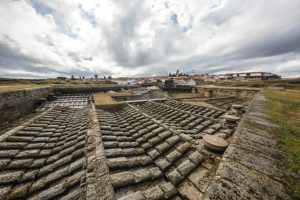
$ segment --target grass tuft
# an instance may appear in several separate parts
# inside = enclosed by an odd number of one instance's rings
[[[280,126],[271,131],[278,137],[281,144],[282,144],[289,156],[289,159],[284,161],[285,167],[289,170],[290,174],[286,179],[290,187],[293,191],[293,193],[296,197],[300,198],[300,91],[278,91],[266,90],[265,93],[267,100],[267,110],[269,115],[273,121]]]

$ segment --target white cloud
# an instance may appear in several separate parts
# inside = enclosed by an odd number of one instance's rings
[[[5,0],[0,2],[0,76],[19,77],[43,77],[75,74],[79,75],[106,74],[112,74],[116,76],[155,74],[165,73],[176,70],[205,72],[216,73],[232,71],[248,71],[252,70],[269,71],[281,74],[285,76],[300,76],[300,24],[299,1],[287,0],[275,0],[271,2],[266,0],[248,0],[244,1],[216,0],[147,0],[143,1],[137,0],[126,1],[120,0],[104,0],[100,1],[92,0],[83,1],[77,0],[68,0],[64,1],[56,0],[49,1],[29,0],[11,1]]]

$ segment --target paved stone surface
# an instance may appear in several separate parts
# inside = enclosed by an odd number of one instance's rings
[[[215,177],[207,190],[205,199],[226,199],[292,199],[289,195],[283,177],[286,174],[284,168],[279,164],[284,156],[284,153],[279,149],[280,145],[276,141],[272,134],[266,131],[277,125],[271,123],[266,116],[264,110],[265,100],[262,94],[258,92],[255,96],[249,108],[248,112],[244,115],[239,127],[234,135],[233,140],[226,151],[220,164]]]
[[[111,112],[101,110],[97,110],[104,150],[109,169],[110,178],[114,189],[116,199],[166,199],[175,198],[180,199],[183,194],[179,191],[177,185],[185,179],[191,172],[200,167],[204,157],[192,145],[192,144],[176,134],[166,126],[159,123],[150,116],[142,112],[136,107],[132,105],[127,105],[121,109]],[[202,194],[202,192],[195,186],[189,185],[184,187]]]
[[[202,138],[204,134],[208,134],[212,135],[215,134],[226,129],[222,127],[222,117],[225,113],[225,111],[208,108],[189,104],[178,101],[172,100],[167,100],[161,103],[157,102],[148,102],[140,104],[134,104],[138,109],[157,120],[160,121],[170,127],[174,127],[178,132],[184,134],[182,135],[188,136],[196,141]]]
[[[89,104],[89,100],[93,97],[90,95],[64,95],[60,96],[56,96],[54,100],[47,102],[39,107],[37,110],[41,110],[47,108],[48,108],[56,106],[60,106],[72,108],[84,108],[88,106]]]
[[[121,199],[127,200],[164,199],[291,199],[287,194],[283,179],[284,169],[277,166],[277,161],[285,157],[284,153],[279,149],[275,139],[266,131],[266,127],[275,126],[267,120],[262,108],[263,99],[258,96],[251,106],[250,112],[243,116],[239,128],[232,139],[231,135],[235,132],[235,127],[223,127],[223,118],[227,111],[193,105],[173,100],[168,100],[157,102],[152,101],[126,104],[121,108],[110,111],[96,110],[93,104],[90,109],[85,103],[78,105],[73,102],[86,101],[89,95],[79,96],[64,97],[49,107],[59,105],[64,107],[54,107],[36,119],[8,134],[0,142],[0,199]],[[202,138],[206,133],[210,136],[223,138],[229,142],[233,140],[222,158],[222,154],[217,154],[207,151],[204,147],[204,142]],[[216,101],[216,103],[229,100],[224,105],[245,103],[231,98]]]
[[[80,199],[84,199],[85,188],[83,186],[85,182],[85,176],[86,160],[84,154],[87,125],[87,109],[79,109],[63,108],[61,107],[52,109],[45,114],[31,122],[19,130],[8,136],[0,142],[0,158],[1,162],[0,183],[0,193],[1,199],[71,199],[75,198]]]
[[[208,103],[213,105],[217,107],[225,110],[229,110],[234,104],[245,105],[243,106],[247,105],[247,100],[245,99],[232,96],[228,97],[216,98],[204,100]]]

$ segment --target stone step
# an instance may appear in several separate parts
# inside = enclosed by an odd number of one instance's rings
[[[183,180],[202,162],[204,158],[198,151],[195,151],[186,158],[182,160],[181,161],[177,166],[172,169],[167,171],[165,174],[165,175],[169,181],[176,185],[182,181]]]
[[[114,157],[120,157],[124,156],[127,157],[132,156],[145,154],[145,153],[144,149],[140,148],[112,148],[110,149],[105,149],[105,156],[109,158]]]
[[[119,169],[135,167],[140,166],[145,166],[150,164],[153,162],[151,158],[148,156],[136,156],[134,157],[128,158],[124,157],[112,158],[107,159],[107,164],[110,169]]]
[[[112,184],[115,188],[128,186],[134,184],[136,184],[148,181],[157,179],[162,177],[164,175],[158,167],[153,167],[149,169],[147,169],[147,168],[135,170],[136,171],[128,171],[112,174],[110,176],[112,183]]]
[[[119,200],[129,200],[138,199],[142,200],[151,199],[155,200],[164,199],[169,199],[173,197],[177,194],[177,191],[173,184],[169,183],[171,182],[165,182],[167,183],[163,183],[156,186],[153,186],[145,190],[136,192],[119,198]]]

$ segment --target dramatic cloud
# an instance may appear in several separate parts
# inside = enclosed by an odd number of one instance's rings
[[[79,75],[89,76],[94,74],[119,76],[164,75],[177,69],[184,72],[215,73],[246,71],[268,71],[281,74],[286,77],[300,77],[300,1],[290,0],[246,0],[242,1],[218,0],[106,0],[99,1],[95,0],[53,0],[49,1],[33,0],[2,0],[0,4],[0,77],[35,77],[39,78],[48,77]]]

